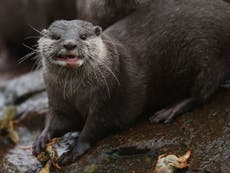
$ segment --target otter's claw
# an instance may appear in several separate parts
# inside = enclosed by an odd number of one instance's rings
[[[166,123],[170,123],[174,117],[175,115],[175,111],[174,113],[173,109],[164,109],[160,111],[155,113],[154,116],[153,116],[149,118],[150,122],[155,123],[163,122]]]
[[[49,142],[52,138],[52,134],[51,132],[43,131],[42,133],[33,144],[32,153],[35,157],[36,156],[41,153],[41,152],[45,150],[47,142],[48,144]]]
[[[158,112],[156,112],[154,116],[150,117],[150,121],[154,123],[158,123],[163,121],[164,123],[168,123],[172,121],[175,117],[183,113],[188,111],[189,110],[194,107],[195,103],[196,100],[193,98],[190,98],[183,100],[175,105],[166,109],[164,109]]]

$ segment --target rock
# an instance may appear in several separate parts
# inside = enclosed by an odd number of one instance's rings
[[[174,154],[179,155],[184,154],[189,148],[192,152],[192,156],[190,162],[190,169],[186,173],[228,173],[230,166],[230,103],[230,90],[226,90],[222,89],[206,104],[196,109],[177,118],[170,124],[152,124],[147,121],[140,122],[128,130],[110,136],[100,141],[86,154],[81,157],[76,163],[62,168],[62,173],[76,172],[79,173],[91,172],[96,173],[105,173],[109,172],[120,173],[134,172],[139,173],[145,172],[152,173],[158,155],[163,154]],[[38,117],[46,112],[47,106],[47,97],[44,91],[34,95],[30,98],[25,99],[24,101],[17,105],[17,109],[20,114],[27,114],[27,118],[22,118],[21,124],[16,126],[21,140],[18,145],[13,146],[4,139],[0,138],[1,141],[0,146],[0,165],[2,173],[9,173],[13,172],[22,173],[33,173],[41,167],[40,163],[31,155],[31,148],[26,149],[20,146],[30,146],[41,129],[42,121],[35,120]],[[59,146],[62,152],[65,150],[63,146]],[[33,119],[35,124],[31,123]]]
[[[0,110],[2,110],[6,104],[6,99],[4,91],[4,86],[0,86]]]
[[[230,157],[230,118],[230,91],[226,90],[222,90],[207,104],[198,108],[192,112],[183,115],[179,117],[171,124],[151,124],[148,122],[143,122],[130,129],[119,134],[108,137],[102,141],[90,152],[81,158],[77,163],[72,165],[72,169],[82,173],[87,164],[88,165],[96,164],[98,168],[95,173],[113,172],[123,173],[135,171],[136,172],[147,172],[152,170],[155,162],[159,154],[170,153],[180,155],[184,153],[190,148],[192,151],[192,157],[190,162],[192,170],[199,170],[204,172],[217,173],[226,173],[226,170],[230,167],[230,163],[228,161]],[[130,146],[136,146],[143,149],[150,149],[145,151],[149,151],[141,154],[139,152],[126,152],[126,154],[120,154],[119,157],[114,157],[114,151],[120,150],[120,153],[124,153],[124,148],[127,147],[126,151],[129,151]],[[152,163],[148,161],[152,159]],[[121,147],[123,151],[121,152]]]
[[[34,139],[35,133],[36,132],[32,132],[28,129],[23,127],[18,127],[17,130],[19,134],[20,138],[20,143],[16,146],[11,146],[11,149],[10,149],[6,151],[1,151],[1,158],[2,160],[0,164],[1,170],[4,173],[31,173],[36,170],[40,167],[41,167],[40,163],[33,157],[31,152],[32,140]]]
[[[32,142],[35,137],[36,131],[32,131],[28,129],[23,127],[18,127],[17,130],[19,134],[20,138],[20,143],[2,155],[5,157],[2,160],[0,164],[1,168],[3,168],[1,171],[9,173],[33,173],[39,170],[42,166],[32,154]],[[68,147],[73,144],[74,140],[78,135],[78,133],[74,132],[72,133],[68,133],[63,137],[62,141],[57,144],[54,145],[55,148],[57,148],[58,155],[60,155],[68,151]]]
[[[89,165],[85,167],[84,172],[85,173],[94,173],[97,169],[97,165],[93,164],[91,165]]]
[[[3,84],[1,84],[0,89],[0,120],[3,115],[4,106],[5,107],[9,105],[13,105],[16,106],[17,110],[17,116],[22,122],[22,124],[27,122],[27,125],[31,124],[36,125],[36,124],[40,126],[41,129],[41,124],[37,123],[44,120],[44,115],[46,114],[48,107],[48,102],[47,95],[45,91],[45,87],[43,79],[41,73],[41,71],[35,71],[33,72],[32,72],[9,81]]]
[[[43,92],[36,94],[17,106],[17,112],[19,117],[20,123],[21,124],[25,125],[26,127],[35,128],[39,128],[41,129],[43,127],[44,121],[45,116],[48,110],[48,101],[47,94],[44,90]]]
[[[4,93],[5,99],[5,105],[0,105],[2,106],[8,105],[10,104],[14,104],[21,103],[22,101],[35,94],[45,90],[45,87],[41,71],[36,71],[23,75],[10,81],[3,86],[1,88],[1,92]]]
[[[18,114],[28,115],[33,114],[45,114],[47,112],[48,108],[48,101],[47,94],[45,91],[38,94],[36,94],[17,106],[17,110]]]

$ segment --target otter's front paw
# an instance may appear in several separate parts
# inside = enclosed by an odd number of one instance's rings
[[[53,135],[53,133],[49,131],[44,130],[41,134],[35,141],[33,144],[32,152],[34,156],[36,156],[41,153],[41,152],[45,150],[46,146],[47,143],[52,139]]]
[[[59,160],[59,164],[62,165],[66,165],[72,163],[78,159],[79,157],[85,153],[87,152],[90,147],[90,144],[77,141],[76,141],[75,145],[73,145],[74,147],[67,152],[62,155]]]

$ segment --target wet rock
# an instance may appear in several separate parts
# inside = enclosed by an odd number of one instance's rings
[[[47,94],[44,90],[43,92],[36,94],[17,106],[17,111],[20,122],[20,124],[22,124],[26,126],[26,127],[35,128],[42,128],[43,126],[45,115],[47,113],[48,109],[48,101]]]
[[[41,168],[42,166],[37,159],[33,156],[32,155],[32,142],[35,137],[36,133],[36,131],[32,131],[28,129],[23,127],[20,127],[16,130],[19,132],[20,140],[21,138],[20,143],[16,146],[11,148],[11,149],[4,153],[3,151],[2,155],[4,156],[1,161],[0,166],[2,169],[1,171],[9,173],[31,173],[38,172]],[[58,144],[54,144],[54,146],[57,150],[59,156],[68,151],[70,145],[71,146],[74,142],[74,140],[78,135],[77,131],[72,133],[70,133],[66,134]]]
[[[8,106],[8,105],[12,105],[16,106],[17,112],[17,119],[20,119],[22,122],[22,124],[32,125],[39,125],[41,129],[41,124],[37,123],[43,121],[48,108],[48,102],[47,95],[45,91],[45,87],[41,72],[42,71],[35,71],[24,75],[4,83],[0,83],[0,120],[4,115],[4,108]]]
[[[0,110],[5,106],[7,105],[20,103],[22,102],[29,97],[35,94],[45,90],[45,87],[41,72],[42,71],[35,71],[24,75],[4,83],[1,83],[0,86]]]
[[[187,173],[212,173],[204,170],[188,170],[184,172]],[[180,173],[179,171],[178,173]],[[214,172],[213,171],[213,173],[214,173]]]
[[[1,151],[1,160],[2,160],[0,164],[1,170],[4,173],[28,173],[32,172],[36,170],[40,167],[40,163],[33,157],[31,152],[32,140],[34,139],[35,133],[26,128],[22,127],[17,128],[17,129],[20,139],[20,143],[16,146],[10,146],[10,149],[6,150],[0,147]]]
[[[61,141],[53,145],[57,150],[59,156],[60,156],[64,153],[68,151],[69,151],[69,147],[73,145],[76,139],[79,135],[79,133],[77,132],[71,132],[69,133],[68,133],[62,137]]]
[[[23,102],[24,100],[33,95],[40,92],[45,90],[45,87],[41,71],[35,71],[24,75],[23,75],[8,82],[4,84],[0,87],[1,97],[2,102],[0,102],[0,109],[4,107],[5,105],[16,104]]]
[[[4,92],[4,87],[0,85],[0,110],[3,109],[6,103],[6,100]]]
[[[190,149],[192,150],[192,157],[190,162],[191,166],[190,165],[191,170],[196,170],[213,173],[217,172],[222,173],[226,173],[226,171],[230,166],[228,161],[230,156],[230,91],[226,90],[222,90],[207,104],[198,108],[192,112],[184,114],[176,119],[173,123],[165,125],[166,124],[151,124],[147,122],[143,122],[128,130],[116,135],[109,137],[98,143],[98,144],[91,152],[80,159],[77,164],[73,164],[72,168],[81,172],[86,165],[96,164],[98,168],[96,172],[100,173],[109,172],[116,172],[123,173],[135,171],[136,172],[145,172],[152,171],[156,159],[156,155],[167,153],[171,153],[179,155]],[[131,151],[129,156],[126,154],[119,157],[114,157],[114,151],[119,150],[119,153],[124,153],[118,149],[131,146],[135,146],[149,149],[149,152],[134,155]]]
[[[42,92],[40,93],[35,95],[31,97],[22,103],[18,105],[17,106],[17,110],[18,114],[22,114],[26,115],[33,114],[45,114],[47,112],[48,106],[48,101],[47,94],[46,92]]]
[[[212,99],[209,103],[179,117],[172,124],[152,124],[147,121],[140,122],[128,130],[110,136],[98,142],[88,153],[83,156],[74,164],[62,168],[62,173],[74,172],[83,173],[87,172],[100,173],[125,173],[129,172],[134,173],[152,173],[158,155],[168,153],[178,155],[184,154],[189,148],[192,152],[192,156],[190,162],[190,169],[182,173],[228,173],[230,166],[230,106],[230,90],[222,90],[215,96]],[[21,173],[35,173],[41,166],[31,154],[31,148],[24,150],[19,147],[23,145],[31,145],[39,130],[33,128],[26,124],[27,128],[23,127],[18,127],[19,133],[21,140],[17,146],[8,145],[7,142],[0,144],[0,154],[4,156],[4,162],[0,161],[0,165],[6,173],[12,170]],[[72,142],[67,140],[66,142]],[[64,146],[58,146],[61,148]]]
[[[107,154],[111,156],[110,157],[116,158],[120,158],[129,157],[137,155],[144,155],[150,153],[151,151],[150,149],[144,146],[138,146],[136,143],[136,146],[132,146],[132,145],[130,146],[126,145],[123,147],[116,148],[110,151],[109,150]],[[152,152],[153,152],[152,154],[154,155],[155,154],[153,150]]]

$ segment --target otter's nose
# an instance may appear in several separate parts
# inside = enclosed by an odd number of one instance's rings
[[[67,50],[72,50],[76,48],[76,46],[77,46],[75,41],[73,40],[65,40],[63,43],[63,47]]]

